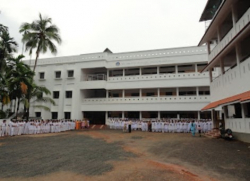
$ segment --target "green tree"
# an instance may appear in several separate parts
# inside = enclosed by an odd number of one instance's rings
[[[32,103],[33,105],[33,107],[36,108],[40,108],[46,111],[50,111],[50,108],[42,104],[45,103],[49,103],[53,105],[55,105],[55,104],[54,100],[49,97],[44,97],[44,95],[50,95],[51,93],[47,88],[43,86],[39,86],[34,83],[33,82],[31,90],[29,88],[26,98],[22,101],[24,105],[24,107],[25,113],[24,118],[28,119],[29,117],[30,107]],[[41,104],[36,104],[38,103],[43,103]]]
[[[39,20],[36,20],[31,23],[23,23],[20,28],[19,32],[23,33],[24,31],[27,32],[23,34],[22,42],[23,41],[25,45],[25,51],[29,51],[30,56],[32,53],[33,49],[36,49],[35,55],[36,53],[35,64],[33,69],[34,73],[36,68],[37,63],[40,53],[46,53],[48,49],[49,49],[51,53],[56,54],[57,52],[57,48],[54,43],[54,41],[58,43],[59,44],[61,44],[61,38],[59,34],[59,30],[57,26],[52,24],[52,19],[47,17],[43,18],[41,14],[39,14]]]
[[[6,59],[10,58],[13,55],[11,54],[17,51],[17,44],[11,36],[10,38],[9,32],[3,28],[2,28],[3,30],[0,35],[0,71],[2,74],[6,65]]]
[[[21,61],[21,59],[25,56],[21,55],[20,55],[16,58],[10,58],[10,60],[8,64],[8,66],[10,69],[11,70],[6,73],[6,77],[8,77],[9,90],[12,92],[12,95],[15,95],[15,100],[16,98],[18,102],[17,105],[17,114],[19,111],[20,101],[25,98],[25,97],[27,94],[29,88],[33,86],[32,85],[34,73],[30,68],[28,65]]]

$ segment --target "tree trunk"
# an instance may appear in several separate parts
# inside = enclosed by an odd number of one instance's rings
[[[16,97],[14,100],[14,110],[13,112],[15,115],[16,111]]]
[[[17,109],[16,116],[16,120],[18,115],[19,110],[20,100],[20,98],[18,98]]]
[[[35,70],[37,65],[37,61],[39,56],[40,44],[41,43],[39,43],[36,53],[35,65],[34,66],[33,71],[35,74]]]
[[[26,119],[29,120],[29,116],[30,104],[30,99],[28,99],[28,105],[29,103],[27,110],[27,112]]]
[[[12,112],[12,108],[13,104],[12,106],[13,102],[12,104],[13,101],[10,97],[11,102],[10,100],[10,113]]]

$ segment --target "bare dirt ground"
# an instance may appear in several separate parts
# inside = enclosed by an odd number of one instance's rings
[[[235,141],[230,142],[219,139],[210,139],[203,137],[193,137],[189,134],[157,133],[152,133],[136,131],[130,133],[123,133],[117,130],[91,130],[87,131],[76,131],[54,134],[0,138],[0,180],[39,180],[37,181],[50,180],[54,181],[61,180],[98,180],[102,181],[107,180],[176,180],[180,181],[223,180],[231,181],[242,180],[250,180],[250,153],[249,144]]]

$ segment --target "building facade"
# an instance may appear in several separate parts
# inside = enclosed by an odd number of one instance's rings
[[[146,119],[149,118],[195,118],[199,119],[212,117],[210,111],[200,112],[201,109],[210,102],[209,72],[199,73],[205,68],[207,61],[207,49],[204,47],[185,47],[183,48],[165,49],[120,53],[112,53],[108,48],[104,52],[72,56],[43,59],[39,59],[36,71],[35,81],[38,85],[47,87],[51,92],[51,96],[56,102],[56,106],[50,105],[51,112],[41,110],[37,108],[31,109],[31,117],[41,117],[44,119],[77,119],[88,118],[92,124],[102,124],[107,123],[109,118],[113,117]],[[27,61],[26,64],[34,65],[34,61]],[[212,72],[213,76],[217,76],[217,72]]]
[[[203,70],[203,72],[208,71],[210,72],[211,103],[203,108],[203,110],[213,110],[213,109],[221,106],[226,128],[230,128],[239,139],[250,142],[250,80],[249,82],[250,74],[250,0],[241,0],[219,1],[209,0],[202,14],[200,21],[210,21],[210,24],[207,29],[199,44],[200,46],[206,44],[208,51],[208,65]],[[214,76],[212,72],[215,69],[219,69],[219,76]]]

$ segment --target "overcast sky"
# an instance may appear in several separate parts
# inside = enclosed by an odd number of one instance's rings
[[[200,23],[199,19],[206,4],[207,0],[0,0],[0,23],[8,26],[11,36],[15,38],[19,45],[19,53],[21,53],[22,45],[19,30],[20,25],[24,22],[31,22],[38,18],[39,11],[44,16],[52,17],[52,23],[57,25],[60,29],[60,32],[63,42],[58,48],[57,56],[61,56],[76,55],[88,53],[102,52],[107,47],[114,53],[132,51],[146,50],[188,46],[196,46],[201,38],[205,31],[205,27],[204,23]],[[54,57],[49,53],[40,56],[39,58]],[[27,59],[29,54],[25,54]],[[33,54],[32,58],[36,57]]]

